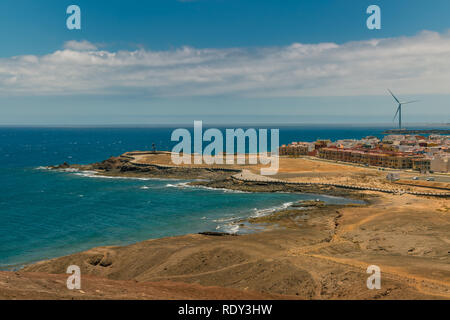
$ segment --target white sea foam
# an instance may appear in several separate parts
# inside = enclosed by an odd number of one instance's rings
[[[172,183],[166,184],[166,187],[181,188],[187,188],[191,187],[187,184],[190,182],[179,182],[181,183],[171,184]]]
[[[68,172],[74,172],[75,175],[85,177],[97,177],[97,172],[95,171],[82,171],[77,170],[73,171],[65,171]]]
[[[139,177],[132,177],[114,176],[110,176],[99,174],[99,172],[91,170],[80,170],[76,168],[65,168],[55,169],[51,167],[44,166],[40,166],[35,168],[35,170],[54,170],[52,171],[71,173],[75,174],[75,175],[89,178],[93,178],[114,179],[139,180],[144,181],[152,181],[150,180],[165,181],[172,180],[174,179],[155,178],[145,177],[147,178]]]
[[[51,167],[47,166],[38,166],[40,167],[36,167],[35,170],[51,170],[59,172],[79,172],[79,170],[75,168],[63,168],[55,169]]]
[[[52,168],[45,166],[38,166],[40,167],[36,167],[35,170],[49,170]]]
[[[294,203],[292,202],[286,202],[279,206],[269,207],[270,208],[258,209],[256,208],[252,209],[256,212],[250,217],[260,217],[265,216],[277,211],[286,209],[292,205]]]
[[[240,217],[231,217],[229,218],[222,218],[213,220],[211,221],[219,223],[223,222],[227,222],[234,221],[238,219],[243,219]]]
[[[55,169],[51,167],[47,166],[39,166],[34,169],[36,170],[51,170],[59,172],[68,172],[70,173],[77,172],[81,171],[75,168],[63,168]]]
[[[237,224],[227,224],[225,225],[221,225],[216,227],[216,230],[220,230],[220,231],[232,234],[235,234],[239,232],[240,226]]]
[[[149,181],[152,180],[164,180],[166,179],[152,178],[132,177],[112,176],[102,175],[100,174],[96,171],[91,171],[87,170],[81,171],[77,170],[79,171],[73,171],[75,175],[85,177],[91,178],[112,179],[133,180]]]
[[[223,188],[216,188],[198,185],[189,185],[190,182],[180,182],[182,183],[172,184],[167,184],[166,187],[185,188],[203,189],[207,190],[216,191],[221,191],[225,193],[250,193],[248,192],[238,190],[234,190]]]
[[[75,168],[65,168],[63,169],[58,169],[56,170],[62,172],[75,173],[75,172],[79,172],[81,171]]]

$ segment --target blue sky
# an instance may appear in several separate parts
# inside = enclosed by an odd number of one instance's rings
[[[280,1],[204,0],[194,1],[158,0],[146,1],[134,0],[122,1],[116,0],[76,1],[54,0],[39,1],[1,0],[0,8],[0,124],[149,124],[158,122],[175,123],[204,119],[211,122],[279,122],[300,123],[391,122],[395,105],[385,91],[387,86],[404,98],[419,98],[421,102],[410,106],[404,113],[406,122],[449,122],[450,91],[445,84],[448,80],[450,45],[450,2],[446,0],[421,1],[417,0],[374,1],[356,0]],[[67,5],[78,4],[82,12],[82,30],[68,30],[65,25]],[[371,4],[380,5],[382,12],[382,30],[367,30],[365,23],[367,16],[365,10]],[[370,39],[381,39],[371,43]]]

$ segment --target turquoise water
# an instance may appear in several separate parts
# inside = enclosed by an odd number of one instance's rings
[[[185,181],[96,178],[87,173],[49,171],[39,167],[65,162],[78,163],[88,163],[102,160],[112,155],[118,155],[126,151],[150,149],[153,142],[157,144],[158,149],[170,149],[170,128],[21,128],[0,128],[0,179],[2,187],[0,194],[0,269],[11,269],[26,263],[68,254],[102,245],[120,245],[153,238],[205,231],[222,231],[235,232],[237,226],[229,223],[241,218],[263,214],[294,201],[319,198],[332,203],[348,203],[346,199],[312,195],[277,193],[244,193],[187,187]],[[291,128],[280,131],[281,143],[286,143],[292,140],[314,140],[318,138],[335,138],[362,137],[368,135],[379,135],[383,128]]]
[[[119,245],[147,239],[204,231],[235,231],[229,221],[257,214],[263,210],[301,199],[312,199],[318,196],[306,195],[251,193],[240,193],[188,187],[181,181],[94,178],[74,173],[54,172],[33,169],[11,172],[23,176],[24,189],[20,192],[11,192],[12,188],[8,186],[1,199],[0,234],[1,240],[0,259],[2,267],[63,255],[101,245]]]

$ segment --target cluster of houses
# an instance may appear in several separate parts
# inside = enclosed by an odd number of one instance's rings
[[[430,135],[426,137],[419,135],[387,135],[381,140],[376,137],[370,136],[359,140],[353,139],[346,139],[333,142],[329,140],[318,140],[314,142],[293,142],[288,145],[282,145],[279,149],[279,155],[295,157],[308,155],[330,160],[348,162],[372,166],[400,169],[411,169],[423,172],[450,172],[450,136],[446,135]]]

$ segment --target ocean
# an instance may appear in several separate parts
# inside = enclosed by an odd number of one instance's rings
[[[154,142],[158,150],[170,150],[174,144],[170,140],[172,128],[40,128],[0,127],[0,179],[2,187],[0,194],[0,269],[16,269],[28,263],[82,251],[96,246],[128,244],[148,239],[207,231],[247,232],[231,222],[247,217],[265,214],[299,200],[319,198],[330,203],[348,203],[350,199],[304,194],[272,193],[248,193],[188,187],[185,180],[103,178],[84,172],[58,172],[46,170],[45,166],[59,164],[65,162],[83,164],[95,162],[133,150],[150,150]],[[314,126],[280,127],[280,144],[294,141],[313,141],[319,138],[329,139],[360,138],[370,135],[381,136],[384,127]]]

